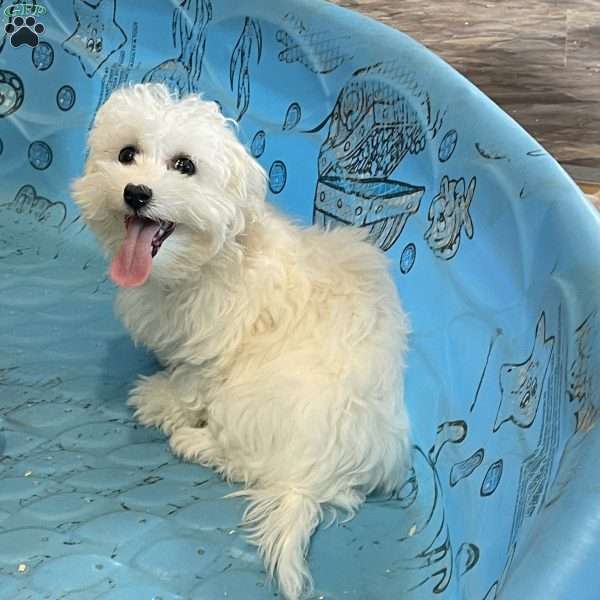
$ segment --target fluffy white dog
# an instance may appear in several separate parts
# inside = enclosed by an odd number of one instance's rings
[[[145,425],[159,427],[170,436],[171,449],[183,458],[213,467],[227,479],[245,483],[245,489],[235,494],[250,499],[243,521],[285,597],[295,600],[312,584],[306,562],[309,540],[327,508],[351,518],[369,493],[378,488],[388,493],[401,483],[408,461],[408,424],[403,401],[403,368],[408,326],[382,253],[364,241],[365,233],[349,227],[327,231],[296,227],[265,203],[265,174],[245,149],[216,105],[193,96],[178,100],[162,85],[137,85],[116,91],[99,111],[89,139],[89,155],[84,176],[73,184],[74,195],[84,217],[112,260],[110,270],[113,281],[120,286],[116,308],[134,340],[154,350],[165,370],[139,380],[129,397],[137,418]]]

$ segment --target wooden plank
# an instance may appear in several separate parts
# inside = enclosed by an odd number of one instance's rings
[[[334,0],[339,4],[362,12],[408,34],[430,48],[478,86],[537,139],[563,164],[590,168],[600,174],[600,0]]]

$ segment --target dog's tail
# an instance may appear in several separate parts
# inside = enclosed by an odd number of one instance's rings
[[[282,489],[267,488],[258,490],[252,489],[235,492],[229,496],[246,497],[251,501],[244,514],[243,523],[249,532],[248,540],[258,546],[259,552],[265,563],[269,576],[277,579],[281,593],[289,600],[297,600],[303,591],[311,591],[312,581],[306,562],[306,556],[311,536],[322,518],[322,511],[318,502],[307,493],[294,488]]]

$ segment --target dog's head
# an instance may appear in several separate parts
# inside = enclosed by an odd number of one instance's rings
[[[121,89],[115,92],[99,110],[89,137],[89,153],[84,175],[73,183],[73,196],[80,207],[84,218],[103,245],[112,261],[111,276],[116,283],[125,287],[135,287],[143,284],[150,276],[168,281],[187,278],[217,255],[229,244],[235,244],[250,222],[260,220],[264,209],[265,178],[263,170],[240,143],[226,118],[222,116],[216,104],[190,96],[177,101],[164,85],[144,84]]]

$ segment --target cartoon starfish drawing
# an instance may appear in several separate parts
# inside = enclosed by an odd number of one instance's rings
[[[123,30],[116,21],[116,0],[74,0],[74,12],[77,23],[75,31],[62,43],[66,52],[78,58],[82,68],[88,78],[92,78],[104,63],[127,42],[127,37]]]

